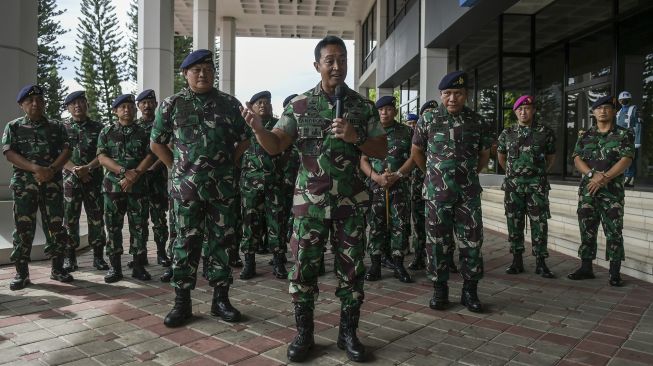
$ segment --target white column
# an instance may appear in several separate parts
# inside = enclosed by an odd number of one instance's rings
[[[0,128],[4,131],[6,123],[24,114],[16,102],[16,97],[21,88],[28,84],[36,83],[37,57],[37,32],[38,4],[37,0],[28,0],[24,1],[4,1],[0,16],[3,32],[0,32],[0,59],[2,63],[0,70],[0,80],[2,80],[2,87],[0,87],[0,109],[1,113]],[[2,157],[0,163],[0,200],[6,200],[11,199],[11,193],[8,187],[12,173],[11,165]],[[13,220],[9,220],[11,226],[13,226]]]
[[[354,37],[354,46],[355,50],[354,57],[354,90],[362,94],[362,93],[359,87],[362,67],[361,66],[363,54],[362,33],[362,26],[360,21],[357,21],[355,26]]]
[[[377,100],[382,97],[385,96],[393,96],[394,89],[392,88],[381,88],[377,87],[377,91],[376,96]]]
[[[137,76],[139,92],[145,89],[153,89],[159,101],[173,94],[174,40],[174,0],[162,0],[158,1],[138,0],[138,10]]]
[[[377,46],[385,42],[386,38],[387,22],[387,1],[377,1],[376,4],[375,26],[376,30],[377,40],[378,43]],[[426,3],[423,0],[422,3]]]
[[[216,0],[194,0],[193,9],[193,49],[207,49],[213,51],[215,46],[215,35],[216,4]]]
[[[226,93],[233,95],[235,92],[235,52],[236,30],[235,19],[231,17],[223,17],[220,26],[220,49],[219,70],[220,74],[219,85],[220,90]]]
[[[420,56],[420,86],[419,99],[421,104],[429,100],[435,99],[439,101],[439,97],[438,84],[442,77],[447,73],[448,61],[448,49],[425,48],[424,43],[426,18],[425,20],[426,8],[426,1],[421,1],[420,38],[422,42]]]

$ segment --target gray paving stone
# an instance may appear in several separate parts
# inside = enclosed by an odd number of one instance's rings
[[[411,350],[392,344],[387,345],[374,351],[375,358],[381,358],[389,360],[395,363],[400,363],[412,357],[415,355],[409,351]]]
[[[16,337],[12,338],[12,342],[17,345],[23,345],[40,341],[53,338],[56,336],[47,330],[40,329],[32,331],[23,333],[17,333]]]
[[[562,358],[571,348],[564,346],[545,341],[539,341],[539,340],[532,343],[529,347],[540,353],[541,353]]]
[[[70,347],[65,349],[55,350],[45,353],[41,360],[45,363],[49,365],[55,365],[68,364],[74,361],[80,360],[89,361],[86,355],[74,347]]]
[[[514,357],[517,353],[513,347],[501,345],[497,343],[486,343],[477,348],[474,352],[479,352],[493,356],[507,361]]]
[[[35,352],[39,352],[46,353],[54,350],[67,348],[72,346],[63,340],[58,338],[51,338],[40,341],[23,345],[22,347],[29,353]]]
[[[446,344],[437,344],[428,349],[433,353],[433,355],[437,357],[442,357],[454,361],[459,359],[472,352],[467,349]]]
[[[452,365],[453,361],[442,358],[434,357],[430,356],[416,355],[411,358],[405,361],[402,365],[413,366],[447,366]]]
[[[173,365],[180,362],[193,358],[197,356],[197,354],[188,349],[181,347],[177,347],[172,349],[158,353],[156,359],[155,357],[155,362],[165,366]]]
[[[547,366],[554,365],[562,358],[542,353],[537,352],[527,353],[523,353],[519,352],[512,360],[518,362],[523,365],[542,366]]]
[[[505,360],[488,355],[483,353],[477,352],[473,352],[466,355],[458,361],[464,364],[477,365],[487,365],[491,366],[498,365],[503,365],[507,362]]]
[[[114,341],[93,340],[94,341],[86,343],[76,346],[79,350],[88,356],[92,357],[110,352],[123,348],[124,346]]]
[[[114,340],[124,346],[130,346],[136,344],[145,342],[159,337],[155,334],[149,331],[139,329],[134,331],[122,334],[118,339]]]
[[[156,338],[145,342],[132,345],[127,348],[136,354],[140,354],[148,351],[156,354],[179,346],[165,339],[161,338]]]
[[[123,365],[130,362],[139,361],[139,360],[135,358],[135,354],[124,349],[117,349],[117,350],[110,352],[98,355],[92,358],[100,363],[105,366],[110,366]]]
[[[503,333],[494,338],[493,338],[491,342],[501,344],[507,346],[516,346],[514,345],[526,346],[530,345],[533,341],[531,338],[523,337],[507,333]]]

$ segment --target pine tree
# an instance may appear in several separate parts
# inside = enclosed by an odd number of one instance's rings
[[[138,27],[138,5],[137,0],[131,0],[130,6],[127,15],[128,15],[129,21],[127,25],[129,32],[128,67],[128,79],[135,84],[137,83],[137,49]]]
[[[57,38],[66,33],[62,26],[55,18],[63,14],[65,10],[58,10],[56,5],[55,0],[39,0],[38,5],[38,35],[37,58],[37,83],[43,87],[47,104],[46,113],[50,118],[61,119],[62,103],[68,88],[63,85],[63,79],[59,74],[58,69],[65,60],[70,59],[60,53],[64,47],[58,44]]]
[[[191,36],[174,36],[174,71],[173,69],[174,76],[174,93],[176,93],[186,86],[186,80],[180,72],[180,66],[184,59],[192,50],[192,46],[193,40]]]
[[[113,99],[122,93],[120,82],[125,79],[121,76],[124,72],[120,66],[124,60],[125,56],[120,50],[122,45],[120,43],[121,36],[118,30],[118,24],[115,7],[110,0],[81,0],[81,11],[82,15],[79,19],[79,25],[77,29],[78,36],[77,55],[80,64],[76,70],[76,81],[86,89],[90,110],[95,110],[99,119],[106,123],[111,123],[114,119],[110,106]],[[89,98],[89,95],[95,95],[94,99]]]

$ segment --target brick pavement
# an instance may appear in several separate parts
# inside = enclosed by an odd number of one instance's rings
[[[574,282],[564,276],[578,264],[575,258],[556,253],[548,261],[550,267],[560,278],[549,281],[533,274],[534,258],[526,256],[527,273],[514,276],[503,274],[511,260],[504,236],[486,230],[485,257],[486,276],[479,286],[479,294],[488,310],[483,314],[470,313],[456,302],[461,290],[461,279],[455,275],[450,282],[452,306],[448,311],[438,312],[427,308],[433,289],[421,271],[415,274],[416,284],[401,284],[385,269],[383,281],[366,284],[366,300],[363,306],[359,334],[370,351],[369,363],[376,365],[617,365],[653,365],[653,284],[626,277],[626,286],[620,289],[607,286],[607,270],[596,268],[597,280]],[[236,279],[231,291],[232,303],[245,314],[242,323],[228,324],[209,316],[211,297],[206,281],[200,280],[193,296],[194,321],[184,328],[169,329],[162,325],[162,319],[172,306],[173,293],[170,287],[157,281],[142,282],[130,279],[109,286],[102,281],[104,273],[90,269],[91,253],[80,255],[81,270],[74,273],[76,282],[64,284],[49,280],[49,262],[35,262],[30,265],[32,285],[25,290],[10,292],[8,283],[15,273],[12,266],[0,267],[0,363],[8,365],[214,365],[225,364],[248,365],[280,365],[286,363],[286,344],[294,335],[294,320],[286,282],[274,278],[267,263],[269,256],[256,256],[259,276],[249,281]],[[345,354],[335,346],[340,305],[334,294],[336,281],[331,271],[320,279],[321,294],[315,312],[317,346],[309,363],[316,365],[338,365],[348,363]],[[163,270],[156,264],[147,268],[156,279]],[[332,267],[333,257],[327,253],[327,268]],[[154,254],[154,245],[150,243],[150,254]]]

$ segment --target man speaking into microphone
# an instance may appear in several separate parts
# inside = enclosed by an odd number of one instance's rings
[[[313,346],[313,316],[314,304],[319,292],[317,282],[320,260],[323,248],[331,235],[335,257],[335,273],[338,280],[336,294],[341,300],[341,314],[337,346],[346,351],[349,359],[359,362],[365,360],[365,348],[359,341],[356,334],[364,295],[363,288],[365,269],[363,262],[364,251],[363,236],[365,228],[365,213],[369,205],[369,196],[358,164],[361,155],[383,159],[387,151],[387,141],[377,110],[371,102],[343,84],[347,74],[347,51],[344,42],[339,37],[327,36],[316,44],[314,68],[321,76],[321,81],[312,89],[292,99],[272,131],[267,131],[249,105],[241,113],[252,129],[259,143],[271,155],[278,154],[294,143],[299,150],[301,163],[296,181],[293,204],[294,221],[291,249],[296,261],[289,274],[290,286],[298,334],[289,346],[287,354],[290,361],[298,362],[304,360]]]

